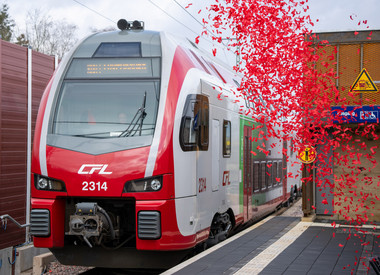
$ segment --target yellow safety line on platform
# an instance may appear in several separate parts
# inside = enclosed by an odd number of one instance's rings
[[[279,239],[254,258],[249,262],[241,269],[233,274],[242,275],[246,275],[258,274],[274,259],[281,253],[290,245],[304,232],[305,232],[312,223],[308,222],[300,222],[293,228]]]

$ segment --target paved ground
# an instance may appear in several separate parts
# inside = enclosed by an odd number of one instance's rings
[[[294,275],[299,274],[367,274],[367,270],[368,264],[363,257],[367,255],[366,251],[372,251],[374,247],[378,247],[377,240],[374,246],[375,240],[373,234],[359,234],[356,231],[356,236],[350,234],[347,229],[341,228],[336,229],[317,226],[310,226],[305,232],[264,268],[260,274],[266,275],[281,274],[290,274]],[[361,244],[369,242],[370,246],[364,246]]]
[[[357,231],[353,228],[337,225],[334,229],[329,222],[323,223],[319,222],[309,223],[301,222],[302,212],[301,199],[280,216],[271,216],[257,223],[244,231],[213,247],[170,270],[162,274],[170,274],[200,274],[204,275],[213,274],[261,274],[265,275],[288,274],[324,274],[376,274],[372,269],[368,270],[368,258],[374,256],[380,256],[380,234],[378,230],[369,229],[367,233]],[[57,264],[47,271],[51,274],[79,274],[68,267]]]
[[[244,232],[223,243],[195,257],[195,263],[191,259],[177,267],[166,272],[163,274],[200,274],[204,275],[211,274],[261,274],[265,275],[286,274],[292,275],[303,274],[376,274],[372,269],[368,269],[369,265],[368,258],[374,256],[380,256],[379,237],[380,231],[366,228],[366,232],[359,232],[353,228],[339,225],[333,228],[330,223],[321,223],[317,222],[311,223],[301,222],[301,219],[294,214],[299,212],[294,207],[292,213],[287,211],[282,216],[270,217],[248,229]]]
[[[298,199],[298,201],[297,201],[288,208],[285,212],[281,214],[281,216],[286,217],[303,217],[302,204],[302,199]]]

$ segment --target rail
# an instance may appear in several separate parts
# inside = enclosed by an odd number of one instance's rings
[[[3,228],[6,228],[7,227],[8,219],[12,221],[14,223],[20,228],[25,228],[30,226],[30,223],[22,224],[21,224],[14,219],[14,218],[7,214],[3,215],[1,215],[0,218],[1,224]]]

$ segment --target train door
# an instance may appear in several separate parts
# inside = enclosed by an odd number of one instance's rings
[[[253,189],[252,182],[252,176],[253,178],[252,171],[252,153],[251,155],[252,147],[252,142],[250,138],[252,134],[252,128],[248,126],[244,126],[244,137],[243,146],[244,150],[243,167],[244,172],[243,183],[243,206],[244,222],[245,222],[252,218],[252,187]]]
[[[211,148],[212,160],[211,164],[212,174],[212,190],[213,192],[218,190],[219,189],[220,177],[220,145],[221,147],[220,140],[220,125],[219,120],[214,119],[213,118],[211,127],[212,141]]]
[[[196,173],[198,197],[197,205],[200,222],[200,227],[209,226],[209,216],[210,210],[213,206],[213,202],[210,198],[210,194],[212,189],[212,172],[211,166],[213,162],[212,157],[212,144],[209,149],[209,134],[213,132],[210,131],[209,122],[209,104],[207,96],[203,95],[197,95],[197,104],[198,112],[195,112],[195,123],[197,131],[197,139],[196,162]]]
[[[287,143],[288,142],[284,140],[283,143],[283,153],[282,166],[283,164],[282,171],[283,169],[282,173],[283,177],[282,176],[283,192],[283,200],[285,201],[287,198],[287,187],[288,189],[287,182],[287,157],[288,153],[287,148],[288,148]]]

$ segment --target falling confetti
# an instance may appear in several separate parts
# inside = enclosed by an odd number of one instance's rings
[[[266,125],[267,133],[260,133],[259,140],[272,137],[293,141],[293,147],[297,151],[303,146],[308,145],[318,148],[318,165],[310,164],[307,169],[316,169],[315,181],[324,194],[331,193],[334,198],[331,202],[334,208],[331,215],[338,215],[348,223],[358,226],[372,222],[374,215],[379,209],[379,192],[380,178],[369,174],[377,165],[376,156],[378,147],[366,146],[367,140],[379,140],[379,135],[375,124],[359,123],[354,128],[341,123],[347,106],[375,105],[372,101],[362,102],[345,87],[336,87],[337,78],[336,65],[337,49],[326,41],[321,41],[309,28],[314,25],[308,14],[308,1],[290,0],[228,0],[222,1],[216,0],[207,8],[208,16],[202,23],[213,31],[201,33],[211,37],[213,41],[220,42],[224,36],[224,30],[231,30],[233,39],[228,40],[228,49],[240,56],[241,63],[233,68],[244,76],[238,91],[244,100],[251,101],[255,107],[248,113],[258,122]],[[355,23],[369,26],[366,19],[359,19],[355,13],[348,16]],[[342,110],[335,115],[331,115],[331,106],[342,106]],[[268,153],[263,146],[257,146],[258,150]],[[326,196],[321,204],[330,204]],[[288,173],[288,177],[295,177],[292,173]],[[353,35],[357,36],[359,32],[355,31]],[[371,39],[371,32],[366,39]],[[332,167],[337,167],[333,174]],[[310,178],[301,179],[307,182]],[[347,70],[344,66],[339,70]]]

